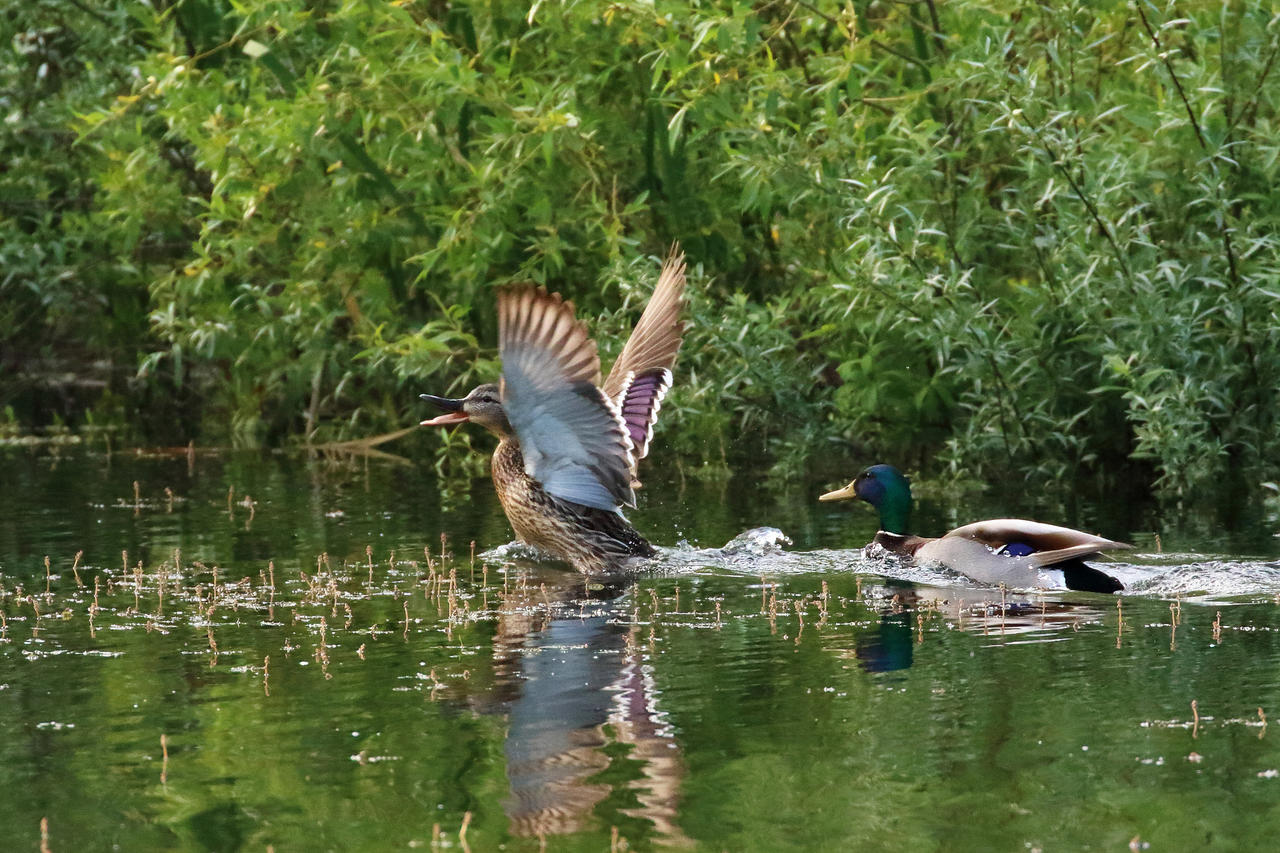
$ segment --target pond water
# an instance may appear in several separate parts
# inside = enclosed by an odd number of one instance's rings
[[[475,850],[1103,850],[1272,849],[1280,817],[1280,527],[1275,504],[1250,499],[1228,511],[1133,501],[923,491],[918,526],[931,531],[984,516],[1031,515],[1133,542],[1138,550],[1107,566],[1131,588],[1123,596],[984,590],[953,576],[862,556],[876,522],[868,506],[816,504],[815,496],[856,473],[784,488],[750,475],[714,483],[677,477],[648,481],[633,521],[664,551],[651,572],[624,586],[599,585],[520,554],[486,480],[439,485],[427,466],[217,453],[57,453],[0,451],[0,820],[10,850]],[[793,540],[783,550],[768,531],[733,537],[767,525]]]

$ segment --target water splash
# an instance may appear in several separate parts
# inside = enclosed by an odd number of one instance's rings
[[[1270,597],[1280,592],[1280,561],[1241,560],[1200,555],[1166,555],[1150,555],[1157,564],[1107,564],[1116,569],[1115,574],[1125,583],[1127,591],[1134,594],[1162,597],[1179,596],[1196,603],[1213,604],[1238,604]]]

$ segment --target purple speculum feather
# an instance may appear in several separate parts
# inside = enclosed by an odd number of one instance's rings
[[[652,435],[652,428],[660,408],[660,403],[671,383],[671,373],[667,370],[662,369],[643,373],[635,377],[623,392],[620,409],[622,417],[638,456],[643,456],[647,449],[647,445]]]

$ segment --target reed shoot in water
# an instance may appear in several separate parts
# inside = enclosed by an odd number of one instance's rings
[[[1118,619],[1116,641],[1116,648],[1120,650],[1122,643],[1123,621],[1123,600],[1117,597],[1117,615]]]
[[[466,834],[473,816],[471,811],[466,811],[463,817],[461,827],[459,833],[459,840],[462,845],[466,846]]]

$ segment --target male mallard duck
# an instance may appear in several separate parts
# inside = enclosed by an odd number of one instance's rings
[[[925,563],[940,564],[984,583],[1026,588],[1041,586],[1040,569],[1061,570],[1068,589],[1108,593],[1123,590],[1123,583],[1083,561],[1107,550],[1124,549],[1132,546],[1072,529],[1023,519],[994,519],[967,524],[934,539],[906,534],[913,502],[908,479],[892,465],[878,464],[867,469],[845,487],[819,496],[822,502],[858,498],[872,504],[880,513],[880,530],[872,541],[888,551]]]
[[[660,405],[672,381],[672,369],[683,335],[685,268],[683,255],[676,249],[665,263],[651,299],[602,386],[597,348],[575,316],[573,303],[532,284],[507,287],[498,293],[499,349],[502,365],[501,383],[480,385],[460,400],[420,395],[447,413],[421,423],[425,425],[448,425],[472,420],[500,438],[492,459],[492,476],[500,501],[518,539],[568,563],[584,573],[609,573],[625,569],[632,558],[654,556],[655,550],[622,515],[622,506],[635,507],[635,462],[647,455]]]

